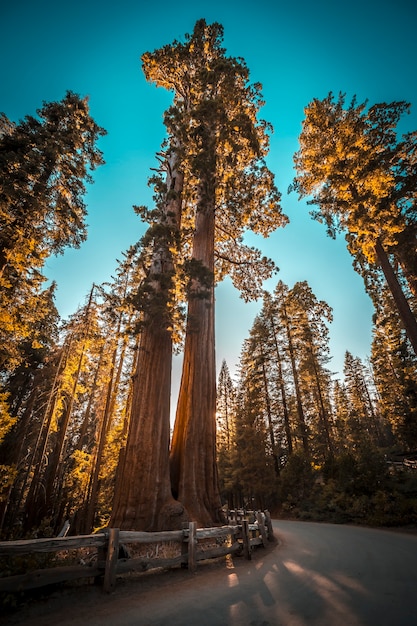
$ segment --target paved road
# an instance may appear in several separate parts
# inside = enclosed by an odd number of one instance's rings
[[[200,566],[195,574],[177,570],[156,576],[152,583],[143,585],[137,581],[118,586],[112,596],[102,596],[98,590],[88,593],[84,591],[67,598],[63,606],[57,598],[19,622],[14,619],[8,623],[33,626],[189,626],[417,626],[417,536],[387,531],[337,525],[282,521],[273,523],[279,542],[276,547],[265,552],[259,548],[253,561],[234,559],[235,564],[228,566]]]

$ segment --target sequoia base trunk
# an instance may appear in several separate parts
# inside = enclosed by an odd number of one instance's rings
[[[182,375],[171,452],[171,477],[173,494],[182,502],[190,519],[202,526],[210,526],[224,522],[218,485],[216,457],[216,423],[215,419],[216,405],[215,341],[214,330],[214,284],[204,288],[197,278],[191,288],[188,309],[187,327]],[[197,214],[193,246],[193,256],[213,277],[214,271],[214,210],[205,210]]]

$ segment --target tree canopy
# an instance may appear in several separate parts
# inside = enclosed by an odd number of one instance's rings
[[[18,345],[32,335],[32,341],[39,340],[34,331],[37,319],[47,314],[40,311],[39,299],[45,300],[42,291],[43,276],[41,271],[47,257],[62,252],[68,246],[78,247],[86,237],[86,206],[83,199],[86,189],[85,183],[92,183],[90,171],[105,162],[96,144],[105,131],[96,124],[90,115],[87,98],[68,92],[61,102],[45,103],[37,112],[37,117],[27,116],[18,123],[10,122],[3,113],[1,120],[0,140],[0,290],[2,295],[0,307],[0,342],[5,348],[0,356],[0,366],[12,368],[19,360]],[[9,343],[13,337],[14,349]]]
[[[401,324],[415,322],[417,280],[415,195],[417,133],[410,133],[397,140],[397,125],[410,106],[403,102],[373,105],[330,96],[308,104],[295,163],[297,172],[292,188],[319,208],[312,215],[325,224],[331,237],[342,231],[375,305],[371,359],[365,362],[347,351],[341,378],[329,369],[332,310],[303,279],[290,286],[280,280],[271,293],[263,291],[263,283],[276,269],[272,261],[244,242],[248,231],[265,236],[289,221],[280,208],[281,197],[266,162],[272,127],[258,116],[264,103],[259,83],[252,84],[245,60],[226,55],[222,25],[198,20],[192,33],[141,57],[147,80],[172,92],[172,103],[164,115],[166,135],[157,154],[158,168],[149,180],[154,189],[154,208],[133,207],[148,225],[145,235],[124,254],[111,283],[92,287],[84,305],[64,323],[54,305],[55,284],[43,289],[45,259],[85,240],[87,207],[83,198],[93,170],[104,161],[96,144],[105,131],[91,119],[87,99],[68,92],[62,101],[47,104],[17,124],[0,115],[0,525],[4,536],[56,535],[67,518],[73,533],[89,532],[103,526],[150,531],[180,528],[187,519],[206,526],[225,523],[224,506],[266,508],[304,518],[375,523],[415,522],[415,483],[405,472],[397,478],[386,461],[400,449],[410,456],[417,443],[417,361]],[[263,303],[244,342],[235,382],[224,360],[216,383],[215,350],[215,285],[227,275],[246,301],[263,295]],[[172,354],[183,343],[183,368],[174,428],[170,438]],[[398,305],[400,291],[410,316]]]
[[[312,213],[314,218],[326,224],[328,233],[334,237],[338,231],[344,232],[355,267],[364,277],[368,290],[371,283],[368,279],[369,271],[376,267],[382,268],[410,341],[417,352],[417,325],[400,285],[401,277],[396,276],[390,256],[398,263],[411,291],[416,295],[416,220],[417,132],[407,133],[399,142],[396,130],[401,116],[410,109],[407,102],[382,103],[367,107],[367,102],[358,105],[355,98],[345,107],[345,97],[342,93],[335,99],[332,93],[322,100],[315,99],[307,106],[300,136],[300,149],[294,156],[296,175],[290,188],[298,191],[300,197],[311,196],[309,203],[318,205],[319,209]]]

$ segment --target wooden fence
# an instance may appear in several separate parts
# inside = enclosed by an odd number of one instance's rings
[[[266,547],[268,541],[273,540],[273,533],[271,519],[269,513],[240,511],[232,511],[228,525],[214,528],[196,528],[196,522],[191,522],[179,531],[150,532],[128,531],[109,529],[96,534],[79,536],[0,542],[0,559],[5,557],[12,558],[24,554],[42,553],[46,554],[67,552],[75,550],[94,551],[89,564],[80,559],[76,565],[62,565],[32,570],[22,574],[0,577],[0,592],[18,592],[82,578],[93,579],[102,582],[104,591],[111,592],[115,587],[117,575],[137,571],[144,571],[154,568],[186,567],[192,572],[196,570],[197,562],[233,554],[241,554],[250,560],[253,547],[259,545]],[[176,547],[177,555],[168,557],[148,556],[129,557],[129,546],[154,544],[160,546],[168,543]]]
[[[409,458],[403,458],[401,459],[397,458],[392,459],[386,459],[386,463],[394,470],[417,470],[417,461],[414,457],[413,459]]]

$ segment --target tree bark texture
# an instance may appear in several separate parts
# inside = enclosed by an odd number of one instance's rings
[[[132,409],[127,443],[119,473],[113,511],[110,526],[126,530],[169,530],[180,528],[183,518],[183,507],[172,499],[169,476],[170,400],[171,378],[171,355],[172,347],[171,332],[165,329],[148,327],[143,332],[139,346],[138,363],[133,386]]]
[[[304,451],[306,458],[310,458],[310,449],[308,437],[308,433],[301,396],[300,386],[298,372],[295,360],[294,350],[291,330],[289,321],[286,310],[284,305],[283,310],[283,317],[288,343],[288,349],[290,357],[292,371],[296,396],[296,400],[299,432],[301,436]]]
[[[401,320],[404,326],[406,333],[416,355],[417,355],[417,324],[416,319],[411,310],[409,305],[391,265],[388,256],[379,239],[376,239],[375,250],[379,262],[394,300]]]
[[[171,478],[173,492],[186,508],[190,520],[195,521],[202,526],[209,526],[224,522],[219,491],[216,460],[216,400],[214,286],[214,282],[202,298],[200,281],[194,280],[188,306],[187,326],[182,375],[181,381],[171,451]],[[214,276],[214,208],[207,207],[197,213],[193,246],[193,258],[201,263]]]
[[[165,280],[167,273],[172,272],[173,262],[169,240],[155,241],[148,281],[157,296],[162,295],[166,303],[165,311],[161,306],[155,314],[145,313],[144,324],[138,348],[137,366],[133,381],[131,413],[126,448],[121,456],[117,473],[114,503],[110,526],[126,530],[151,531],[180,529],[186,518],[183,506],[174,500],[171,493],[169,461],[171,376],[172,366],[172,335],[167,307],[169,296]],[[167,222],[174,230],[179,228],[181,216],[181,196],[184,177],[176,171],[174,158],[168,168],[167,187],[172,193],[165,207]]]

